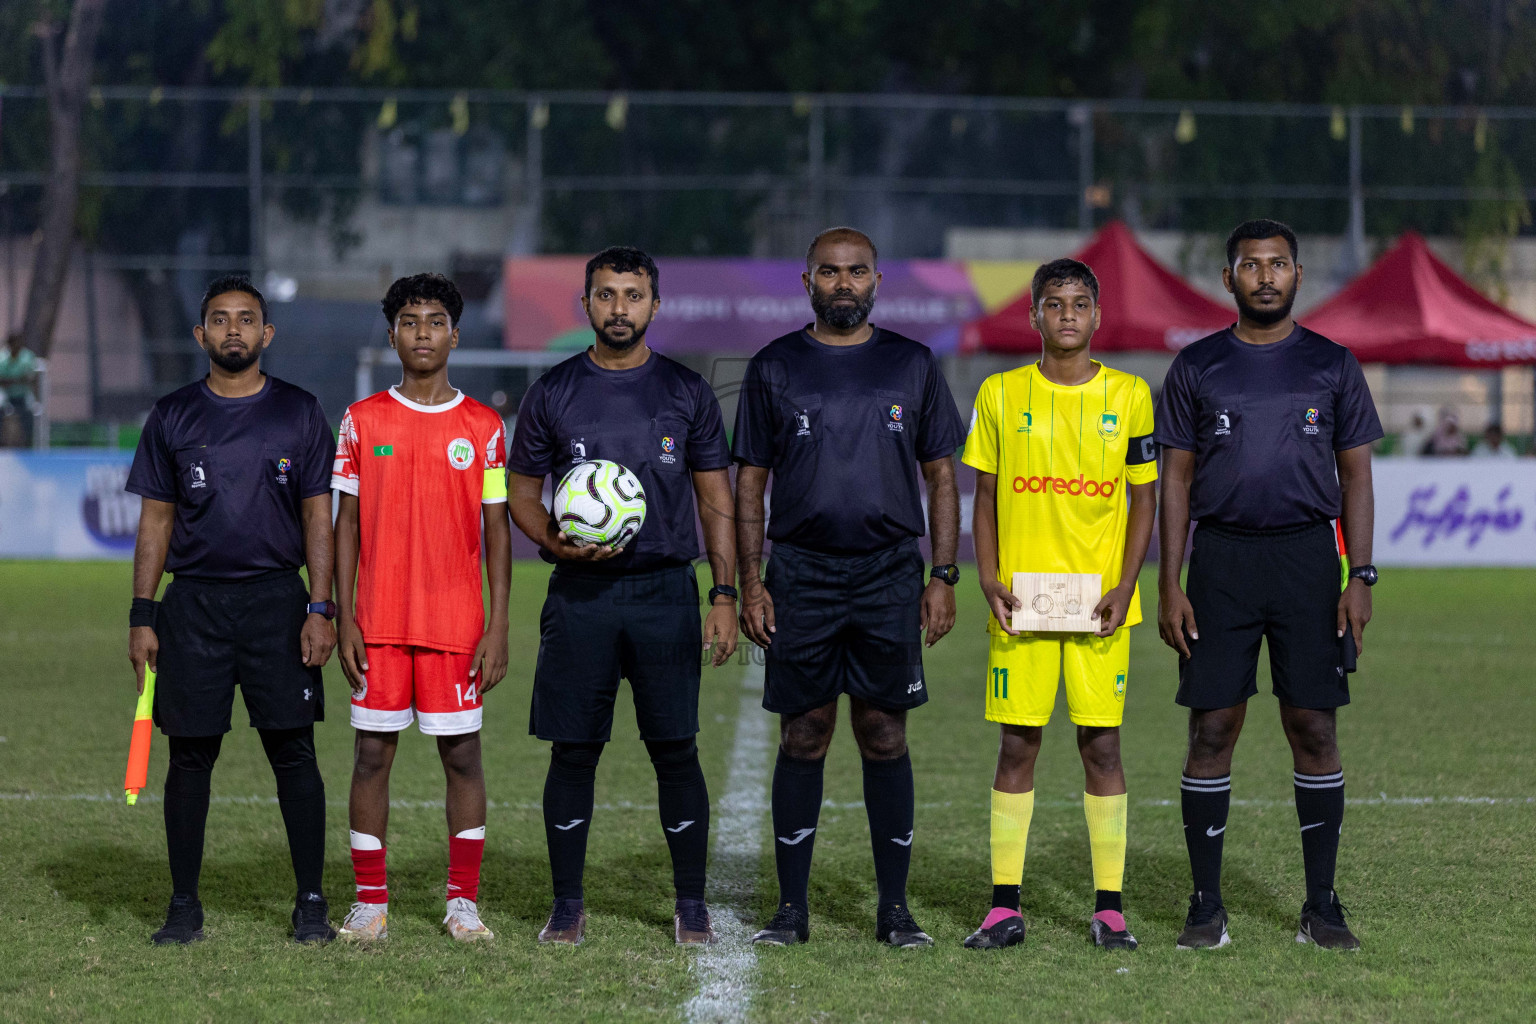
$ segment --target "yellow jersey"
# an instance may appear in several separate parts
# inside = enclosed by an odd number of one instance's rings
[[[1035,363],[988,377],[978,393],[962,460],[979,471],[996,475],[998,550],[997,579],[1010,586],[1013,572],[1100,573],[1105,593],[1120,582],[1128,517],[1128,485],[1153,482],[1157,475],[1153,435],[1153,405],[1148,385],[1141,378],[1094,362],[1096,374],[1084,385],[1066,386],[1050,382]],[[1139,591],[1132,594],[1125,626],[1142,621]],[[1001,632],[994,618],[988,628]]]

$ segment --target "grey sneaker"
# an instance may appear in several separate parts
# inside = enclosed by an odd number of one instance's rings
[[[583,900],[556,898],[553,903],[551,912],[546,924],[537,937],[540,944],[578,945],[583,941],[587,917],[585,913]]]
[[[1330,893],[1330,901],[1320,906],[1313,906],[1310,902],[1304,903],[1301,911],[1296,941],[1303,944],[1311,942],[1324,949],[1359,950],[1361,943],[1349,928],[1344,917],[1346,909],[1339,901],[1336,893]]]
[[[1218,948],[1226,945],[1231,941],[1227,929],[1228,915],[1218,897],[1208,897],[1205,893],[1196,891],[1190,898],[1190,907],[1184,927],[1177,940],[1177,949]]]
[[[808,914],[806,909],[790,903],[784,903],[778,910],[767,926],[755,934],[752,939],[753,944],[784,946],[808,942]]]
[[[905,905],[895,905],[884,909],[878,914],[876,934],[877,940],[899,948],[914,948],[934,945],[933,939],[919,927]]]

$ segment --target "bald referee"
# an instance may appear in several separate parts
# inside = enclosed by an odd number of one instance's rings
[[[1274,220],[1252,220],[1239,225],[1228,238],[1223,282],[1237,302],[1237,324],[1181,350],[1167,373],[1156,418],[1155,439],[1163,448],[1159,627],[1163,639],[1181,655],[1178,703],[1190,709],[1188,749],[1181,786],[1183,822],[1195,890],[1178,948],[1219,947],[1230,941],[1219,881],[1231,793],[1231,762],[1250,697],[1255,696],[1259,642],[1265,639],[1284,732],[1291,746],[1306,888],[1296,939],[1332,949],[1358,949],[1333,885],[1344,807],[1344,777],[1335,732],[1336,709],[1349,702],[1347,673],[1353,670],[1371,614],[1373,498],[1369,445],[1384,434],[1360,367],[1351,352],[1297,324],[1290,314],[1302,277],[1294,232]],[[1178,584],[1190,520],[1197,521],[1185,592]],[[1354,564],[1341,593],[1339,535]]]
[[[330,586],[333,559],[330,482],[335,442],[316,397],[261,371],[259,359],[274,335],[263,297],[245,277],[225,277],[209,285],[194,336],[210,358],[207,377],[159,399],[148,417],[126,486],[142,498],[134,561],[129,653],[142,692],[146,667],[157,672],[153,719],[169,738],[169,768],[164,789],[164,814],[172,889],[165,925],[151,936],[156,944],[186,944],[203,938],[203,914],[198,888],[213,767],[231,720],[236,684],[273,770],[298,890],[292,921],[297,942],[324,943],[335,937],[321,890],[325,821],[325,791],[316,763],[312,724],[324,716],[320,671],[335,644]],[[174,574],[161,602],[154,601],[164,571]],[[309,589],[297,571],[307,565]]]
[[[808,939],[808,880],[822,797],[824,760],[834,732],[839,695],[848,694],[853,734],[863,760],[863,783],[878,885],[877,939],[895,946],[932,945],[907,908],[906,884],[914,831],[914,787],[905,736],[906,712],[926,702],[921,633],[930,647],[953,627],[959,509],[951,455],[965,440],[961,421],[936,359],[928,347],[867,322],[880,282],[875,246],[865,234],[850,228],[833,228],[818,234],[809,247],[804,281],[816,322],[770,343],[749,364],[739,401],[734,442],[738,470],[736,502],[743,631],[766,652],[765,709],[781,714],[781,744],[773,780],[772,813],[780,894],[778,911],[753,942],[788,946]],[[764,542],[764,491],[771,475],[775,492],[766,535],[774,544],[766,580],[759,575]],[[922,487],[926,487],[935,567],[926,574],[917,539],[924,533]]]

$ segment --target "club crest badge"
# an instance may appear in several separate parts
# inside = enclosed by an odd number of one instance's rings
[[[1101,416],[1098,426],[1098,434],[1105,440],[1114,440],[1120,434],[1120,422],[1117,413],[1112,411],[1104,411]]]
[[[467,438],[459,437],[451,441],[447,447],[447,456],[451,466],[457,470],[466,470],[473,464],[476,449],[473,443]]]

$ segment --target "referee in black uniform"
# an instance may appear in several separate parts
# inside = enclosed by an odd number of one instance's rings
[[[952,456],[965,438],[958,411],[934,355],[926,346],[868,323],[880,279],[875,248],[867,235],[850,228],[832,228],[812,240],[803,277],[816,323],[769,343],[749,363],[739,401],[734,442],[738,471],[736,509],[743,595],[742,630],[766,652],[765,709],[781,714],[781,744],[773,780],[772,809],[780,907],[755,943],[794,944],[808,938],[808,880],[822,797],[824,759],[831,741],[840,694],[849,695],[853,734],[863,759],[864,792],[878,883],[877,939],[900,947],[932,944],[907,909],[906,886],[913,836],[914,788],[905,735],[905,713],[929,699],[921,658],[923,629],[930,647],[953,627],[959,511]],[[927,486],[934,566],[928,585],[917,539],[925,532],[919,472]],[[775,489],[766,535],[774,544],[765,582],[760,576],[765,532],[764,493],[771,472]]]
[[[213,767],[231,719],[236,684],[273,769],[298,889],[292,921],[296,941],[324,943],[335,937],[321,890],[326,800],[314,750],[313,723],[323,717],[321,669],[334,647],[330,476],[334,453],[333,435],[314,395],[261,372],[259,358],[273,336],[263,298],[246,277],[224,277],[209,285],[194,336],[210,358],[208,377],[159,399],[147,419],[126,487],[143,498],[135,548],[129,652],[142,691],[145,667],[158,671],[153,718],[169,739],[169,767],[164,792],[164,814],[173,893],[164,926],[151,937],[158,944],[187,943],[204,938],[198,888]],[[165,571],[174,574],[161,603],[153,600]],[[297,571],[307,566],[309,590]]]
[[[553,367],[531,386],[523,399],[508,459],[512,519],[555,565],[540,620],[540,644],[533,688],[530,732],[553,745],[542,803],[555,897],[551,913],[539,941],[579,944],[585,931],[583,872],[597,764],[610,735],[620,676],[629,679],[641,736],[656,772],[660,818],[671,854],[675,891],[674,938],[681,945],[716,941],[704,900],[710,802],[696,747],[702,646],[718,667],[736,650],[735,541],[731,524],[730,457],[718,401],[702,376],[647,347],[643,338],[660,302],[658,268],[649,256],[638,249],[614,246],[595,255],[586,266],[583,303],[596,336],[593,347]],[[626,547],[576,546],[561,532],[541,500],[546,475],[559,482],[574,466],[594,458],[614,461],[636,474],[647,498],[646,523]],[[698,555],[697,510],[714,581],[701,634],[700,599],[692,562]]]
[[[1270,219],[1239,224],[1228,239],[1224,284],[1237,300],[1237,324],[1181,350],[1167,373],[1157,413],[1155,439],[1163,448],[1159,627],[1163,640],[1180,653],[1178,703],[1190,709],[1188,750],[1181,786],[1183,821],[1195,889],[1179,948],[1218,947],[1229,941],[1220,888],[1221,857],[1230,801],[1232,756],[1255,685],[1260,639],[1267,639],[1274,690],[1293,755],[1295,792],[1307,889],[1296,939],[1329,948],[1357,949],[1333,886],[1344,804],[1344,782],[1335,729],[1336,709],[1350,701],[1346,674],[1353,670],[1371,614],[1373,499],[1370,445],[1384,434],[1359,364],[1349,351],[1295,323],[1290,311],[1303,275],[1292,230]],[[1179,588],[1179,574],[1191,519],[1197,521],[1185,592]],[[1340,562],[1345,553],[1355,563],[1341,592]]]

